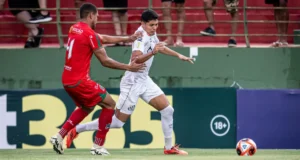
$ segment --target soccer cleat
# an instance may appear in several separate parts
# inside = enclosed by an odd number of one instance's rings
[[[63,145],[63,140],[60,136],[59,138],[60,135],[55,135],[50,138],[50,142],[53,146],[53,150],[59,154],[63,154],[64,151],[62,143]]]
[[[105,149],[105,148],[98,145],[94,144],[90,151],[91,154],[94,155],[99,155],[106,156],[111,154]]]
[[[188,155],[188,152],[184,151],[185,150],[180,150],[179,147],[181,145],[176,145],[174,146],[169,150],[164,149],[164,154],[168,155],[172,154],[183,155]]]
[[[71,145],[74,139],[76,139],[78,137],[78,133],[76,131],[76,127],[74,128],[68,132],[66,142],[66,147],[69,148],[70,148]]]

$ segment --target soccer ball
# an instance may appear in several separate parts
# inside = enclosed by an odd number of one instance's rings
[[[256,153],[257,149],[257,147],[255,143],[252,139],[248,138],[244,138],[242,139],[237,143],[236,148],[237,154],[240,156],[252,156]]]

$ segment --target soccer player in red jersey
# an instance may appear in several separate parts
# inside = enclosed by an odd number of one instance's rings
[[[128,42],[136,40],[139,36],[139,32],[129,37],[116,37],[101,35],[95,32],[94,30],[96,26],[98,13],[96,6],[90,3],[85,3],[80,8],[80,15],[81,21],[73,25],[70,29],[68,37],[69,37],[65,60],[64,70],[62,76],[62,82],[65,90],[72,98],[78,107],[64,124],[58,133],[51,137],[50,141],[53,145],[53,149],[61,155],[64,151],[62,143],[64,138],[69,131],[83,120],[94,108],[97,105],[101,106],[102,110],[99,119],[98,129],[93,146],[91,150],[91,154],[103,155],[107,155],[109,154],[103,146],[107,132],[109,131],[109,126],[112,120],[112,117],[114,113],[115,102],[105,88],[92,80],[91,79],[89,74],[90,70],[90,64],[93,53],[101,63],[105,67],[136,72],[142,70],[146,66],[142,63],[138,64],[134,61],[129,64],[120,63],[108,57],[105,50],[102,46],[102,43],[107,43]]]

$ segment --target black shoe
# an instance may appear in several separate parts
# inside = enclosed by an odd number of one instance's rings
[[[39,47],[41,43],[42,37],[42,36],[44,33],[44,28],[42,28],[38,27],[38,34],[32,38],[34,38],[34,41],[35,47]]]
[[[233,39],[229,39],[228,43],[228,47],[236,47],[237,45],[236,41]]]
[[[215,30],[210,27],[207,27],[205,30],[200,32],[203,36],[215,36],[216,34]]]
[[[41,13],[35,17],[30,19],[29,22],[32,23],[37,23],[48,22],[52,20],[52,17],[50,17],[50,14],[49,11],[47,15],[42,15]]]
[[[24,48],[35,48],[35,44],[34,41],[29,41],[27,40],[25,44]]]

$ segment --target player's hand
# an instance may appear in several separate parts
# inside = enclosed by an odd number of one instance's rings
[[[127,70],[134,72],[140,72],[144,70],[146,66],[144,63],[139,63],[141,64],[137,63],[136,64],[136,59],[135,59],[132,61],[131,62],[129,66],[129,69]]]
[[[191,62],[189,63],[194,64],[194,61],[193,63],[194,59],[195,58],[190,58],[183,55],[179,55],[178,58],[181,60]]]
[[[165,43],[163,42],[159,42],[161,43],[157,43],[154,48],[153,53],[155,53],[155,54],[159,52],[164,50],[165,48]]]
[[[143,35],[143,32],[141,31],[139,31],[129,37],[129,42],[132,42],[138,39],[139,37],[140,39]]]

